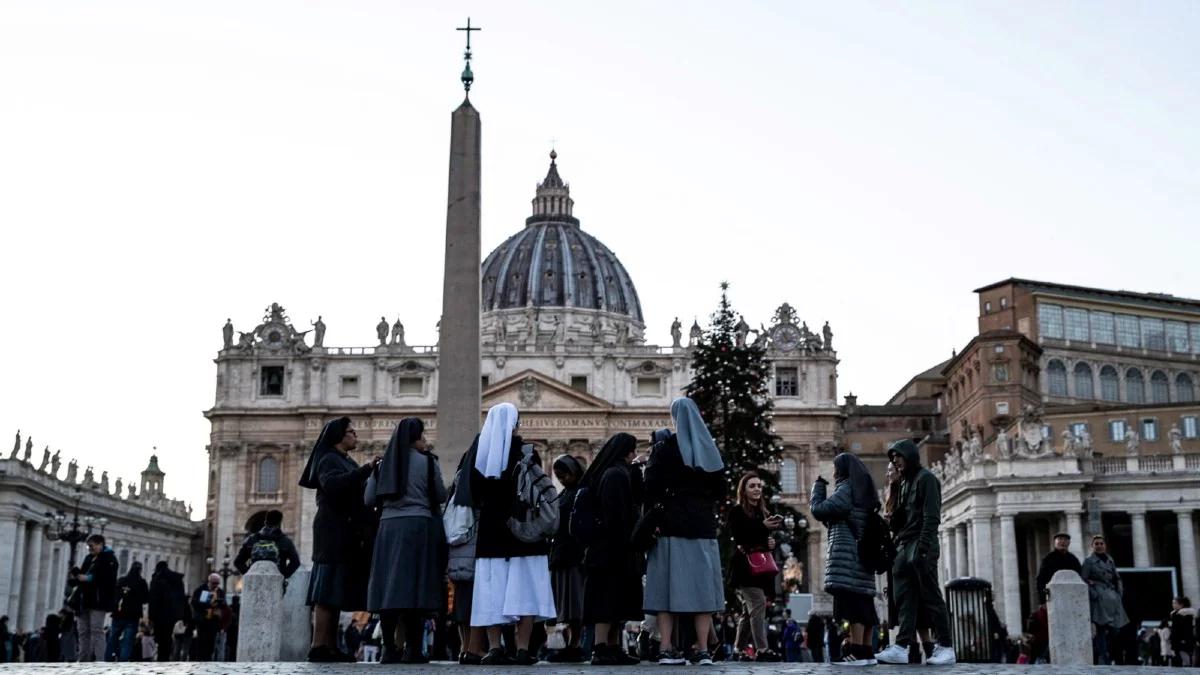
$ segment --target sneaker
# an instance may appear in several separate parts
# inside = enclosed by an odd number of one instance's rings
[[[934,649],[932,655],[926,659],[926,665],[952,665],[956,664],[956,655],[953,648],[941,645],[937,645]]]
[[[679,652],[672,650],[661,651],[657,663],[660,665],[686,665],[686,660]]]
[[[696,652],[693,658],[693,663],[702,666],[713,666],[713,660],[710,652],[704,650]]]
[[[875,659],[880,663],[906,665],[909,663],[909,651],[907,647],[895,644],[891,644],[880,653],[875,654]]]
[[[869,654],[869,647],[868,654],[858,653],[852,652],[845,655],[842,659],[832,662],[831,665],[838,666],[863,667],[877,664],[876,658],[866,658]]]
[[[480,664],[491,666],[502,666],[513,665],[514,661],[507,656],[503,649],[497,648],[493,648],[481,659]]]
[[[518,649],[512,663],[522,666],[531,666],[538,663],[539,659],[534,656],[526,649]]]

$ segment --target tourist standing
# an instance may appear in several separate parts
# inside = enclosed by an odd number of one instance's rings
[[[767,637],[766,610],[769,598],[774,595],[777,571],[766,573],[752,569],[749,556],[757,553],[771,555],[777,545],[771,533],[784,525],[782,516],[769,514],[763,492],[764,482],[755,471],[744,474],[738,485],[735,506],[729,510],[727,525],[736,547],[731,563],[731,584],[736,590],[742,609],[733,646],[739,651],[752,639],[756,661],[779,661],[778,655],[770,649]]]
[[[225,614],[229,611],[221,587],[221,578],[219,574],[211,573],[204,584],[195,589],[191,598],[191,607],[192,621],[196,630],[196,636],[193,645],[193,660],[202,661],[222,660],[217,657],[217,648],[218,636],[225,621]]]
[[[130,566],[129,572],[118,580],[116,592],[116,606],[112,614],[112,621],[109,631],[107,653],[111,660],[125,662],[133,660],[134,648],[139,624],[142,618],[145,604],[149,598],[148,587],[142,575],[142,564],[135,561]]]
[[[834,458],[834,492],[827,496],[828,482],[819,475],[812,488],[809,508],[814,518],[825,524],[828,530],[824,577],[824,590],[833,595],[834,621],[850,623],[849,648],[843,652],[838,663],[854,666],[872,665],[876,663],[869,632],[878,622],[874,604],[875,575],[861,559],[858,545],[865,532],[868,520],[881,506],[869,470],[858,457],[849,453],[841,453]]]
[[[176,623],[184,620],[187,615],[187,598],[182,574],[170,570],[167,560],[160,560],[156,564],[149,587],[149,602],[148,613],[157,647],[156,652],[158,661],[163,662],[171,660],[173,652],[173,634]]]
[[[106,546],[104,535],[92,533],[86,540],[88,554],[68,582],[73,588],[67,604],[77,611],[76,620],[79,644],[78,649],[80,661],[104,661],[106,648],[104,629],[106,615],[114,609],[117,577],[119,564],[113,550]]]
[[[630,543],[630,537],[638,518],[631,474],[631,464],[636,452],[637,441],[631,434],[619,433],[610,438],[589,466],[580,483],[581,488],[587,490],[599,516],[594,538],[587,544],[583,562],[585,573],[583,597],[583,622],[594,627],[592,665],[633,665],[640,662],[623,648],[625,622],[643,619],[641,578],[643,565],[641,556]]]
[[[458,484],[463,483],[467,492],[463,498],[469,500],[469,474],[473,467],[473,456],[468,452],[461,457],[451,490],[450,502],[447,508],[447,516],[451,516],[451,509],[470,509],[470,528],[465,538],[448,546],[448,576],[453,586],[453,619],[458,625],[461,647],[458,658],[460,665],[479,665],[484,653],[484,628],[470,625],[473,601],[475,558],[478,528],[477,523],[477,512],[468,501],[459,501]]]
[[[817,613],[811,613],[805,628],[805,640],[811,655],[812,661],[816,663],[822,663],[825,661],[824,650],[824,640],[825,628],[823,619]]]
[[[393,432],[378,471],[366,482],[365,502],[381,510],[379,531],[375,542],[368,594],[368,610],[380,614],[383,646],[380,663],[429,663],[421,644],[425,617],[443,607],[448,549],[439,507],[448,498],[437,459],[430,452],[424,434],[424,426],[420,418],[403,418]],[[396,639],[398,626],[403,630],[403,654]]]
[[[525,542],[516,538],[507,524],[517,509],[517,468],[522,456],[522,439],[517,433],[519,412],[511,403],[500,403],[489,410],[483,427],[469,451],[472,470],[461,472],[455,501],[478,508],[476,556],[471,626],[486,627],[490,649],[482,661],[482,665],[531,665],[538,662],[529,649],[534,619],[544,620],[556,617],[548,565],[549,544],[545,541]],[[510,658],[501,645],[502,626],[517,622],[515,634],[516,658]]]
[[[283,513],[278,510],[269,510],[265,516],[263,528],[245,537],[233,564],[242,576],[247,573],[254,562],[261,560],[270,560],[276,563],[278,569],[284,578],[284,588],[287,581],[301,565],[299,555],[292,540],[282,530]]]
[[[583,653],[579,646],[583,623],[584,578],[583,569],[584,548],[570,532],[570,516],[584,471],[583,464],[575,457],[565,454],[555,459],[552,469],[557,480],[563,487],[558,499],[560,514],[559,526],[551,544],[549,560],[555,603],[558,613],[558,622],[566,626],[566,647],[549,657],[548,661],[569,663],[582,661]],[[639,618],[641,618],[639,597]]]
[[[893,593],[897,604],[899,627],[896,642],[875,656],[878,661],[894,664],[908,664],[909,648],[916,638],[919,618],[925,614],[936,634],[937,644],[925,663],[932,665],[950,665],[956,662],[950,629],[948,611],[938,585],[937,562],[940,554],[937,531],[941,515],[941,487],[937,477],[920,465],[918,448],[912,440],[905,439],[891,443],[887,455],[901,477],[901,493],[897,512],[893,514],[891,526],[895,534],[896,559],[893,565]]]
[[[1190,598],[1184,596],[1180,596],[1173,599],[1170,617],[1171,645],[1174,655],[1172,665],[1179,667],[1190,667],[1193,663],[1193,651],[1195,647],[1195,611],[1191,606]]]
[[[713,662],[706,643],[711,630],[712,614],[723,609],[725,602],[717,537],[716,507],[727,491],[722,457],[694,402],[687,398],[678,398],[672,403],[671,412],[676,432],[654,446],[645,473],[646,505],[657,512],[657,538],[648,555],[644,603],[645,611],[657,614],[661,640],[660,665],[679,665],[685,663],[682,652],[674,642],[675,620],[692,619],[695,629],[694,658],[698,664],[709,665]]]
[[[1081,564],[1078,558],[1069,551],[1071,537],[1065,533],[1057,533],[1053,539],[1053,548],[1043,559],[1040,564],[1036,579],[1037,590],[1039,599],[1044,603],[1046,596],[1046,587],[1057,571],[1064,570],[1074,571],[1078,576],[1081,571]]]
[[[375,517],[362,501],[365,484],[380,457],[360,466],[347,454],[357,448],[357,437],[348,417],[339,417],[326,424],[312,451],[299,483],[301,487],[316,490],[316,513],[312,524],[313,564],[307,595],[307,604],[313,607],[314,627],[311,646],[307,659],[311,662],[355,662],[356,658],[337,649],[339,612],[363,610],[366,605],[366,593],[371,563],[371,546]]]
[[[1097,535],[1092,538],[1092,554],[1087,557],[1081,567],[1081,577],[1089,586],[1089,596],[1092,622],[1095,628],[1093,642],[1094,662],[1098,665],[1110,665],[1112,661],[1110,653],[1110,642],[1114,641],[1119,630],[1129,622],[1123,606],[1123,585],[1114,561],[1108,554],[1105,537]]]

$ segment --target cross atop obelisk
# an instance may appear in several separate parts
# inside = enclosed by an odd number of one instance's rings
[[[456,28],[457,31],[465,31],[466,35],[466,48],[464,54],[464,69],[461,78],[465,90],[468,94],[474,78],[470,65],[472,58],[471,46],[470,41],[472,32],[481,31],[481,27],[472,27],[470,17],[468,17],[466,26]]]
[[[466,452],[479,429],[481,420],[480,280],[481,250],[480,220],[481,216],[481,117],[467,99],[452,113],[446,229],[442,319],[440,332],[436,431],[436,443],[444,475],[454,475],[460,457]],[[466,65],[462,75],[463,84],[468,93],[473,79],[471,68],[470,33],[481,29],[471,26],[468,18],[467,27],[457,28],[467,33]]]

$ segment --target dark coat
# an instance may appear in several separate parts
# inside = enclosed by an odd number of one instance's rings
[[[624,464],[609,467],[602,475],[597,485],[596,503],[601,519],[594,542],[587,546],[583,564],[587,570],[620,570],[630,574],[641,574],[639,556],[630,545],[630,534],[638,521],[630,471]]]
[[[193,591],[191,599],[192,624],[198,626],[204,626],[211,629],[219,626],[223,623],[228,607],[223,597],[223,593],[219,587],[214,591],[209,588],[206,582]],[[207,590],[210,594],[207,602],[202,602],[201,596]]]
[[[761,588],[770,596],[774,595],[775,579],[774,575],[751,575],[745,552],[768,550],[768,542],[770,532],[759,515],[748,514],[741,506],[735,505],[729,509],[727,523],[729,532],[739,550],[733,553],[731,564],[730,581],[733,588]]]
[[[506,558],[548,555],[550,548],[549,542],[526,543],[517,539],[508,527],[509,518],[519,514],[518,509],[516,479],[516,467],[522,456],[522,442],[520,437],[513,435],[507,466],[498,478],[487,478],[472,465],[470,487],[473,500],[478,508],[476,558]]]
[[[810,510],[814,518],[825,524],[828,530],[824,583],[824,590],[831,593],[838,591],[873,596],[875,592],[875,575],[865,567],[859,555],[858,541],[866,527],[868,511],[853,501],[850,481],[841,479],[836,486],[833,494],[826,498],[827,482],[817,480],[811,489]]]
[[[570,517],[578,491],[578,486],[572,486],[563,489],[558,498],[560,513],[559,525],[551,544],[549,556],[549,566],[551,570],[568,569],[582,564],[584,555],[584,547],[569,533]]]
[[[149,604],[148,613],[150,621],[158,628],[171,627],[175,622],[187,617],[187,597],[182,574],[168,570],[162,573],[156,572],[152,577],[149,587]]]
[[[73,579],[71,585],[79,586],[76,596],[76,609],[114,611],[116,603],[116,586],[119,563],[112,549],[105,546],[98,555],[87,554],[79,568],[80,574],[88,575],[88,580],[82,582]]]
[[[912,552],[919,558],[937,558],[940,554],[938,531],[941,514],[941,484],[933,474],[919,465],[919,455],[914,444],[906,442],[899,448],[889,451],[902,454],[908,467],[901,483],[901,492],[897,512],[893,514],[891,523],[897,548],[910,542],[917,542]]]
[[[284,534],[278,527],[264,527],[260,530],[246,537],[233,564],[236,569],[243,575],[248,571],[252,564],[251,558],[254,546],[260,541],[271,541],[275,543],[279,553],[277,564],[279,570],[285,579],[289,578],[300,566],[299,555],[291,539]]]
[[[645,471],[645,492],[647,509],[659,503],[662,507],[658,528],[659,536],[698,539],[715,539],[717,535],[716,507],[727,491],[727,481],[723,470],[708,473],[701,469],[684,465],[676,439],[673,435],[654,446]]]
[[[375,514],[364,505],[362,497],[366,482],[372,470],[371,464],[359,466],[348,456],[335,450],[324,454],[317,466],[318,484],[316,498],[317,511],[313,521],[313,550],[312,559],[314,563],[335,563],[358,562],[370,559],[370,547],[375,527]]]
[[[113,618],[136,620],[142,618],[144,606],[149,601],[149,590],[145,580],[140,573],[136,575],[129,573],[117,581],[116,604],[113,614]]]
[[[1037,590],[1040,598],[1045,598],[1045,588],[1056,572],[1062,570],[1074,571],[1078,575],[1081,571],[1081,564],[1078,558],[1068,551],[1062,552],[1051,550],[1043,559],[1039,568],[1036,579]]]

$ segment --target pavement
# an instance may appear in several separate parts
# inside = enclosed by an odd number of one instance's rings
[[[365,664],[183,662],[179,663],[156,663],[0,664],[0,674],[17,673],[25,674],[118,675],[354,675],[391,673],[407,675],[428,674],[445,675],[465,668],[455,663],[443,662],[420,666]],[[910,675],[1080,675],[1087,673],[1122,674],[1168,672],[1172,669],[1135,666],[1079,666],[991,664],[960,664],[953,666],[877,666],[861,669],[837,667],[826,664],[800,663],[728,663],[703,668],[704,673],[749,673],[753,675],[822,674],[866,671],[872,675],[890,675],[903,673]],[[667,667],[649,664],[633,667],[599,667],[543,663],[532,667],[470,668],[481,674],[499,670],[506,672],[529,672],[539,675],[554,673],[584,675],[602,672],[633,673],[695,672],[702,669],[698,666]]]

